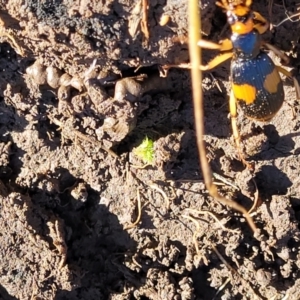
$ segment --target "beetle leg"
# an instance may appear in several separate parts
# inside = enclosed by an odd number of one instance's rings
[[[204,65],[199,66],[200,70],[204,71],[205,70],[209,70],[217,66],[227,60],[231,58],[232,58],[233,54],[232,52],[226,52],[228,53],[223,53],[217,56],[210,61],[209,62],[208,64],[203,66]]]
[[[290,61],[289,57],[284,53],[281,51],[276,47],[268,43],[263,41],[262,44],[264,46],[268,49],[270,50],[282,60],[284,65],[288,65]]]
[[[269,22],[257,12],[253,12],[254,15],[253,20],[257,22],[258,23],[254,24],[254,28],[261,34],[265,33],[269,28]]]
[[[240,159],[245,166],[250,169],[253,169],[253,166],[245,160],[244,154],[241,148],[241,139],[237,124],[237,109],[236,100],[233,91],[233,89],[230,94],[230,100],[229,104],[230,108],[231,122],[233,134],[234,139],[239,156]]]
[[[280,66],[277,66],[276,64],[276,68],[279,72],[283,74],[291,80],[293,81],[296,92],[296,95],[297,99],[300,99],[300,88],[298,80],[287,70]]]
[[[198,41],[198,44],[201,48],[212,49],[210,50],[228,51],[232,49],[233,47],[232,43],[229,39],[221,40],[219,44],[209,41],[202,39]],[[210,61],[207,65],[202,66],[204,65],[199,66],[199,69],[203,71],[205,70],[209,70],[217,66],[225,61],[233,57],[233,52],[226,52],[218,55]],[[186,68],[190,69],[190,64],[181,64],[179,65],[167,65],[163,66],[163,69],[166,70],[172,67]]]
[[[230,39],[221,40],[219,43],[216,43],[202,39],[198,41],[197,45],[201,47],[202,48],[214,50],[227,51],[233,49],[233,45]]]
[[[207,65],[200,65],[199,68],[202,71],[208,70],[212,69],[225,61],[229,59],[233,56],[233,53],[231,52],[227,52],[218,55],[210,61],[209,61]],[[165,65],[161,66],[161,70],[163,70],[162,75],[162,77],[166,77],[167,72],[170,68],[174,68],[191,69],[191,64],[189,63],[181,63],[183,64],[173,65]]]

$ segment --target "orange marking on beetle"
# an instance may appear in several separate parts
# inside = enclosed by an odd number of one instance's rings
[[[250,9],[247,7],[242,5],[238,5],[233,9],[233,13],[238,16],[244,16],[248,14]]]
[[[252,31],[254,27],[254,24],[252,19],[249,19],[248,21],[244,23],[242,22],[235,22],[235,23],[231,25],[232,32],[235,33],[240,34],[244,34],[248,33]]]
[[[255,87],[248,84],[240,84],[242,85],[233,84],[232,87],[234,94],[235,98],[246,103],[246,105],[252,104],[255,101],[256,97],[256,89]]]
[[[233,47],[232,41],[230,39],[227,39],[223,40],[219,43],[220,47],[220,51],[224,51],[231,50]]]
[[[264,83],[264,87],[269,93],[273,94],[277,93],[278,89],[278,85],[281,81],[281,80],[280,76],[278,72],[274,67],[274,69],[271,73],[266,76]]]

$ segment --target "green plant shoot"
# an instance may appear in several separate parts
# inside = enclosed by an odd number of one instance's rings
[[[154,160],[154,142],[146,136],[143,140],[141,144],[136,148],[133,151],[134,154],[145,163],[148,164],[152,164]]]

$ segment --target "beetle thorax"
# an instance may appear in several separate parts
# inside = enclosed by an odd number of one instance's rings
[[[244,34],[239,34],[233,33],[231,37],[231,42],[232,40],[235,55],[239,58],[244,59],[250,59],[257,56],[258,55],[260,51],[261,41],[261,37],[259,33],[255,30],[252,30],[251,32]]]

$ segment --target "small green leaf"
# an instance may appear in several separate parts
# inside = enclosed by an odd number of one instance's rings
[[[146,136],[140,145],[136,148],[133,151],[134,154],[145,163],[148,164],[152,164],[154,160],[154,142]]]

